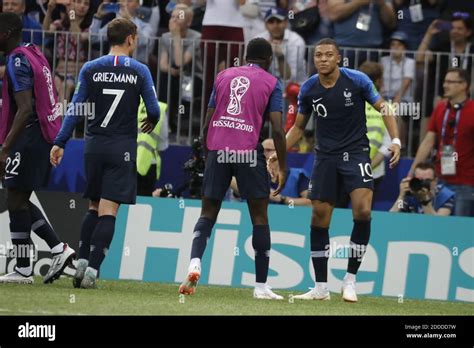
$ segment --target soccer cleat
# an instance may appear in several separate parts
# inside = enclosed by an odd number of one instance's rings
[[[15,267],[13,272],[0,276],[0,283],[7,283],[28,284],[33,284],[34,280],[32,275],[31,273],[28,277],[22,274],[18,271],[16,267]]]
[[[74,249],[70,248],[67,243],[64,243],[63,252],[55,254],[54,253],[51,265],[43,281],[45,284],[50,283],[59,278],[62,273],[67,266],[72,264],[72,261],[76,254]]]
[[[330,300],[330,294],[329,289],[316,286],[315,288],[310,288],[310,291],[300,295],[296,295],[292,297],[293,299],[308,300]]]
[[[354,303],[358,301],[356,293],[355,284],[355,282],[349,281],[344,281],[341,289],[342,297],[344,301]]]
[[[76,269],[75,273],[73,277],[73,284],[74,288],[80,288],[82,280],[84,277],[85,272],[88,265],[88,264],[87,260],[79,260],[76,264]]]
[[[200,278],[200,275],[201,271],[200,267],[196,265],[192,268],[189,271],[185,279],[182,283],[179,288],[179,293],[181,294],[190,295],[194,294],[195,290],[195,289]]]
[[[255,287],[253,293],[253,297],[256,299],[260,299],[279,300],[284,300],[283,296],[275,294],[271,289],[271,287],[265,284],[265,288]]]
[[[84,274],[84,276],[80,284],[80,288],[87,289],[95,289],[97,288],[96,281],[96,274],[90,270],[86,270]]]

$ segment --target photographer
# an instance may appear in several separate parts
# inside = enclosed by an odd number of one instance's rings
[[[435,169],[433,165],[424,163],[420,163],[415,167],[414,178],[404,178],[400,184],[400,194],[389,212],[398,212],[417,213],[442,216],[448,216],[452,214],[454,209],[455,193],[443,185],[439,184],[435,175]]]

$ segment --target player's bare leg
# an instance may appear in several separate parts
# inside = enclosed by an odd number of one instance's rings
[[[271,243],[270,230],[268,222],[268,208],[269,198],[264,198],[262,199],[248,199],[247,201],[253,227],[252,243],[255,253],[256,283],[253,295],[255,299],[271,299],[282,300],[283,297],[274,293],[266,283],[268,274]]]
[[[357,298],[355,286],[356,279],[356,275],[362,261],[370,237],[371,211],[373,191],[367,188],[358,188],[351,192],[350,197],[351,195],[354,224],[353,230],[351,236],[350,252],[346,276],[344,278],[342,289],[343,300],[349,302],[357,302]]]
[[[219,200],[211,199],[203,197],[202,200],[201,216],[195,226],[194,231],[194,237],[192,245],[191,259],[187,274],[179,288],[179,293],[188,295],[192,295],[194,293],[201,274],[201,260],[210,237],[212,229],[214,225],[221,207],[221,201]]]
[[[78,259],[76,265],[76,271],[73,278],[73,285],[75,288],[79,288],[89,263],[90,249],[92,235],[97,224],[99,219],[98,215],[99,205],[99,201],[89,201],[89,209],[84,218],[82,222],[80,239],[79,246],[79,254]]]
[[[80,285],[81,288],[96,288],[96,283],[97,275],[101,265],[107,253],[113,238],[116,217],[120,204],[116,202],[105,199],[101,199],[99,203],[98,212],[99,218],[91,238],[91,248],[89,262],[85,272],[84,277]]]
[[[294,296],[293,299],[316,300],[330,300],[330,294],[327,285],[327,267],[329,256],[329,235],[328,231],[332,215],[334,209],[334,205],[330,203],[317,200],[312,200],[312,207],[311,234],[311,257],[316,280],[315,287],[305,294]]]

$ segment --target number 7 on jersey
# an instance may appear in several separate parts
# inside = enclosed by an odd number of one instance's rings
[[[115,97],[108,112],[107,113],[101,125],[101,127],[106,128],[111,119],[123,95],[125,91],[126,90],[116,89],[103,89],[103,94],[106,95],[114,95]]]

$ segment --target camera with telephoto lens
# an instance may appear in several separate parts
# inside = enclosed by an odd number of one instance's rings
[[[188,179],[180,186],[173,192],[173,197],[182,197],[183,191],[189,190],[189,198],[201,198],[201,191],[203,180],[205,164],[205,159],[203,151],[204,147],[201,138],[195,138],[191,147],[192,149],[190,158],[184,163],[183,168],[188,175]]]
[[[431,184],[432,180],[428,179],[419,179],[415,177],[410,180],[409,183],[410,190],[415,193],[422,190],[424,188],[425,188],[429,191],[431,188]]]
[[[193,140],[191,157],[184,165],[184,170],[188,173],[190,177],[188,185],[190,196],[192,198],[200,198],[201,194],[201,189],[203,180],[205,164],[205,160],[203,152],[204,147],[202,142],[200,138],[196,138]]]

